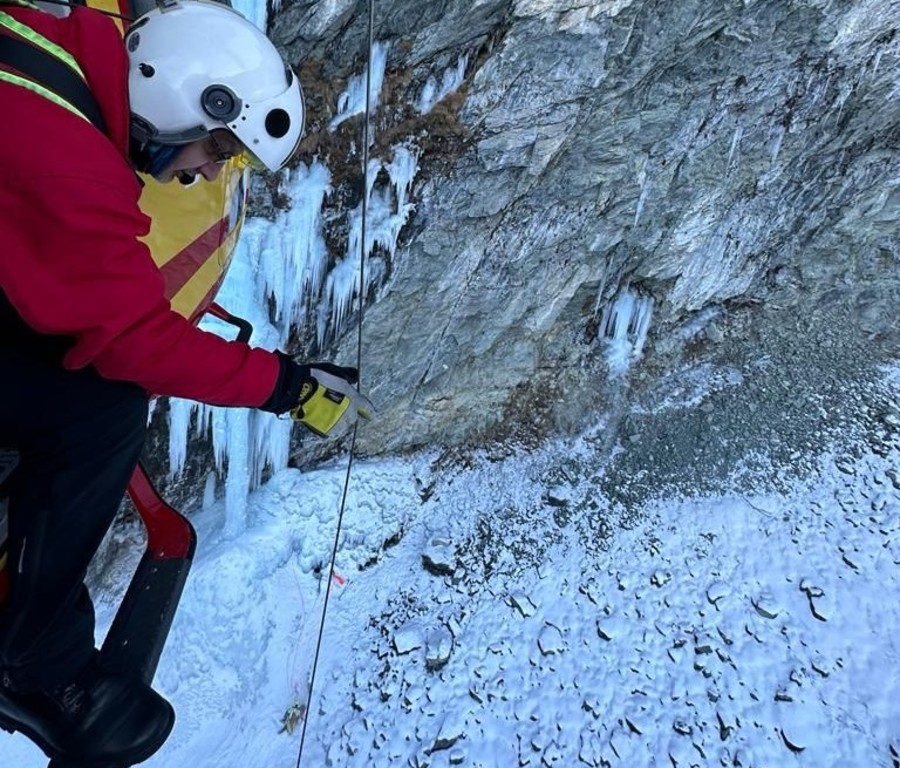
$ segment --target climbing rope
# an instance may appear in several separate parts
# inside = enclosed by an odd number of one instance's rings
[[[367,234],[369,154],[370,134],[372,66],[372,55],[374,43],[374,0],[368,0],[368,29],[365,88],[365,111],[363,125],[362,157],[363,167],[363,188],[361,214],[360,265],[358,307],[358,331],[356,365],[360,373],[359,387],[362,382],[362,328],[365,294],[365,265],[367,250]],[[301,768],[302,759],[311,709],[315,680],[323,638],[327,611],[330,598],[337,553],[345,510],[355,450],[358,423],[354,423],[332,550],[328,569],[325,574],[326,588],[319,624],[315,651],[311,672],[296,764],[296,768]]]

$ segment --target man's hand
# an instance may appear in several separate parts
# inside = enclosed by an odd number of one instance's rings
[[[373,404],[353,386],[358,383],[358,369],[338,366],[328,363],[312,363],[301,367],[306,375],[301,380],[297,403],[290,411],[291,417],[318,435],[327,436],[340,426],[352,424],[359,418],[370,420],[374,412]]]
[[[327,436],[354,422],[359,418],[369,420],[375,412],[371,402],[356,389],[360,375],[356,368],[338,366],[327,362],[297,363],[285,354],[278,352],[281,369],[275,389],[261,409],[275,413],[289,412],[292,418],[320,436]]]

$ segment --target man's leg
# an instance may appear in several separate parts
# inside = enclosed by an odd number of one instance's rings
[[[0,350],[0,443],[15,445],[22,457],[11,483],[8,512],[10,593],[0,615],[0,728],[20,731],[37,743],[49,757],[87,764],[128,765],[144,761],[164,743],[174,723],[174,711],[164,699],[141,681],[106,672],[96,661],[93,606],[83,582],[86,569],[114,517],[142,447],[146,431],[147,401],[144,391],[133,385],[103,380],[92,371],[70,372],[20,353]]]
[[[69,372],[20,356],[15,360],[4,360],[0,383],[0,423],[20,453],[20,463],[11,482],[9,501],[9,570],[12,588],[0,619],[0,663],[18,689],[43,689],[67,680],[94,657],[94,616],[92,603],[83,583],[85,571],[115,515],[141,451],[146,433],[147,397],[138,386],[104,380],[91,371]]]

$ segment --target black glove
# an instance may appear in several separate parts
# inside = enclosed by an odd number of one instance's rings
[[[283,353],[278,352],[281,368],[277,384],[271,396],[260,408],[278,414],[289,411],[292,418],[301,423],[317,435],[326,436],[335,431],[338,426],[353,423],[357,418],[370,419],[374,411],[372,403],[353,386],[358,383],[359,376],[357,368],[337,366],[330,363],[318,362],[299,364]]]

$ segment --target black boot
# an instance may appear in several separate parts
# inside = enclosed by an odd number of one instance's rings
[[[162,746],[173,727],[175,716],[171,705],[151,688],[138,681],[106,673],[93,663],[76,681],[46,691],[23,693],[4,685],[0,689],[0,728],[11,732],[19,731],[39,746],[48,757],[67,763],[82,763],[90,765],[131,765],[146,760]]]

